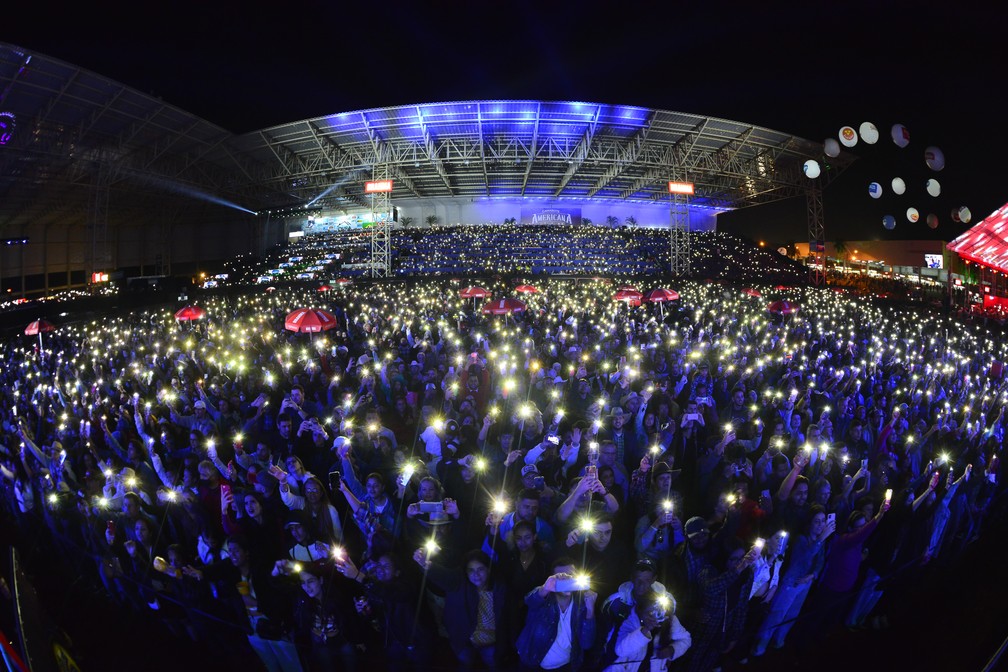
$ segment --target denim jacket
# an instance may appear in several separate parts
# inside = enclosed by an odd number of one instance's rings
[[[516,644],[523,664],[537,668],[555,641],[560,618],[560,611],[555,594],[549,593],[546,598],[540,597],[538,587],[529,592],[524,599],[529,609],[525,624]],[[593,646],[595,635],[595,618],[586,618],[586,611],[582,593],[575,593],[571,605],[571,651],[570,664],[572,670],[578,670],[583,662],[585,652]]]

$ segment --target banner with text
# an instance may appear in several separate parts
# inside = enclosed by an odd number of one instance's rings
[[[581,226],[581,207],[559,207],[545,206],[539,207],[522,206],[520,224],[525,225],[566,225]]]

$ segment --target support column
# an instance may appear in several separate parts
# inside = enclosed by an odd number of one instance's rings
[[[391,275],[390,253],[392,212],[390,198],[390,192],[386,191],[372,193],[372,223],[370,240],[371,254],[371,277],[387,277]],[[386,165],[375,166],[372,180],[389,180],[389,171]]]
[[[691,271],[691,245],[689,197],[693,190],[693,185],[685,182],[669,182],[670,200],[670,272],[673,276],[682,277],[688,276]],[[688,193],[686,188],[673,188],[673,185],[688,185]]]
[[[808,279],[810,284],[814,286],[822,286],[826,284],[825,260],[825,233],[821,187],[818,180],[809,180],[805,191],[806,197],[808,228],[809,254],[813,258],[808,270]]]

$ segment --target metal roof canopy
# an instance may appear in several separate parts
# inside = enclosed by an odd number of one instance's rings
[[[537,197],[668,202],[667,181],[685,179],[697,185],[691,203],[725,209],[746,207],[802,195],[808,185],[801,166],[810,157],[830,164],[822,179],[831,180],[854,160],[848,153],[831,160],[822,155],[822,145],[785,133],[738,122],[692,114],[630,106],[573,102],[513,101],[472,101],[411,105],[339,113],[237,135],[152,97],[80,68],[0,42],[0,108],[17,114],[17,129],[9,143],[0,149],[0,228],[10,228],[75,214],[78,220],[87,218],[88,200],[101,165],[112,174],[110,218],[126,220],[169,198],[177,210],[187,208],[185,194],[206,218],[218,210],[204,207],[208,200],[256,212],[304,207],[370,207],[362,185],[382,165],[396,185],[391,198],[508,198]]]

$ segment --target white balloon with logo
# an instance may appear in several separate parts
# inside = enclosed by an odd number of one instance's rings
[[[868,187],[869,195],[874,199],[880,198],[883,192],[883,189],[880,183],[876,182],[871,182]]]
[[[933,179],[928,179],[925,184],[926,190],[929,195],[933,197],[938,197],[941,192],[941,185],[937,180]]]
[[[909,207],[906,212],[907,219],[912,223],[916,223],[920,218],[919,211],[915,208]]]
[[[962,223],[967,224],[970,222],[972,217],[970,209],[966,206],[961,206],[958,211],[958,216]]]
[[[821,169],[819,164],[816,160],[808,159],[803,166],[803,170],[806,176],[811,179],[814,179],[819,177],[821,173]]]
[[[858,137],[854,128],[850,126],[843,126],[839,131],[838,136],[840,141],[843,146],[850,148],[855,146],[858,141]]]

